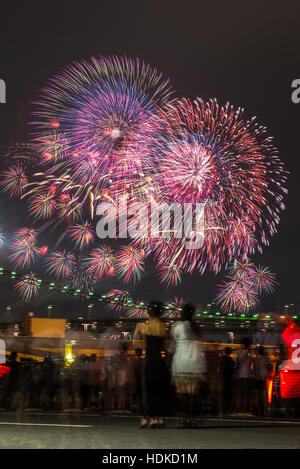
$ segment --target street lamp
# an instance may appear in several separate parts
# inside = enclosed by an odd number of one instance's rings
[[[93,304],[89,304],[88,307],[88,320],[94,319],[93,318],[93,309],[94,305]]]
[[[48,318],[52,318],[52,310],[53,306],[51,305],[49,305],[48,308]]]

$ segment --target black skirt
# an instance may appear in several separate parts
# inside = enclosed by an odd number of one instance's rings
[[[170,410],[171,385],[170,372],[167,364],[167,360],[163,358],[161,353],[162,351],[164,341],[162,337],[152,336],[146,336],[146,352],[145,375],[146,405],[147,412],[150,417],[162,417],[168,415]]]

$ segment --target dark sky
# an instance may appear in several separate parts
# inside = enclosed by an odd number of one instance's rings
[[[296,78],[300,78],[299,27],[300,4],[297,0],[288,2],[270,1],[182,1],[172,0],[124,1],[36,1],[26,0],[26,2],[7,1],[1,3],[0,34],[0,77],[7,83],[7,104],[0,104],[0,145],[2,149],[11,142],[29,140],[28,119],[33,106],[29,103],[36,99],[39,91],[46,83],[48,79],[74,60],[88,59],[92,56],[107,55],[124,55],[141,58],[170,78],[178,96],[209,98],[216,97],[221,105],[229,101],[236,107],[244,107],[246,117],[257,116],[259,122],[267,127],[290,174],[288,180],[289,195],[285,198],[286,210],[282,214],[278,232],[270,241],[270,246],[253,260],[271,267],[280,282],[276,295],[266,301],[285,303],[300,303],[300,289],[298,285],[300,252],[299,239],[299,213],[300,159],[299,150],[300,106],[291,102],[291,82]],[[128,288],[134,296],[147,300],[154,297],[163,300],[176,294],[206,304],[214,295],[216,282],[222,279],[211,274],[184,276],[181,288],[164,289],[150,272],[138,286]],[[21,227],[24,222],[24,212],[17,203],[8,205],[8,197],[1,196],[0,222],[4,231],[16,223]],[[1,282],[0,314],[6,304],[17,304],[9,283]],[[38,310],[54,300],[43,298],[29,308]],[[104,291],[110,288],[108,284],[102,287]]]

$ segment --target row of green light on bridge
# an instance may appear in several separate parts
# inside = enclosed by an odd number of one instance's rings
[[[53,282],[46,282],[41,279],[37,279],[37,283],[41,286],[47,286],[49,290],[53,290],[57,291],[61,293],[66,293],[71,294],[75,296],[81,296],[83,300],[90,301],[88,300],[95,301],[95,300],[99,302],[108,301],[109,297],[108,295],[98,295],[93,292],[84,293],[79,289],[73,289],[68,286],[58,286]],[[225,314],[218,312],[212,313],[208,311],[204,311],[201,313],[197,313],[197,317],[207,318],[222,319],[257,320],[261,319],[258,313],[252,315],[229,313]],[[114,299],[110,299],[110,303],[119,303],[121,300],[125,307],[130,307],[134,305],[138,305],[142,307],[145,306],[144,302],[135,302],[131,299],[127,299],[126,301],[122,301],[121,297],[116,296]],[[24,277],[24,274],[19,274],[14,271],[10,272],[6,270],[2,267],[0,267],[0,276],[5,274],[9,274],[12,280]],[[270,320],[272,319],[271,315],[266,315],[262,318],[265,320]],[[164,306],[164,310],[172,310],[173,308],[169,306]],[[297,315],[292,315],[293,319],[297,319],[300,317]],[[182,308],[178,308],[177,311],[182,311]],[[284,314],[281,318],[285,318]],[[211,306],[210,304],[207,306]]]

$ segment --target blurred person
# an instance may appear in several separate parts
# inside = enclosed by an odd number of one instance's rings
[[[108,326],[100,336],[100,347],[103,351],[102,372],[102,394],[101,396],[105,412],[107,413],[117,409],[119,396],[118,379],[117,365],[118,357],[114,353],[118,346],[121,334],[117,327]]]
[[[96,408],[98,405],[98,398],[100,382],[101,377],[100,376],[101,372],[100,367],[96,354],[92,354],[89,360],[87,374],[88,396],[88,400],[87,404],[88,408]]]
[[[135,351],[136,355],[135,368],[135,399],[137,411],[145,415],[145,382],[144,365],[145,361],[142,357],[143,352],[141,348],[137,348]]]
[[[257,356],[254,360],[254,367],[255,389],[255,397],[257,414],[260,416],[266,416],[267,391],[267,380],[269,375],[270,369],[270,365],[263,346],[259,346]]]
[[[9,409],[11,408],[12,403],[14,403],[15,397],[19,389],[19,383],[21,371],[21,366],[17,359],[18,357],[17,352],[12,352],[9,360],[7,365],[10,369],[10,373],[9,373],[5,384],[3,390],[3,396],[2,398],[3,402],[2,404],[4,408]]]
[[[135,358],[128,355],[129,344],[126,342],[122,342],[120,354],[118,360],[118,381],[119,397],[118,410],[131,410],[133,402],[134,393],[135,385],[135,375],[134,364]]]
[[[235,371],[236,377],[237,388],[236,405],[236,412],[250,415],[250,409],[252,393],[252,382],[253,375],[252,371],[253,363],[253,358],[250,347],[251,346],[251,342],[249,338],[245,336],[242,340],[243,349],[237,351],[237,355]]]
[[[127,357],[128,345],[125,341],[121,345],[119,356],[116,359],[118,363],[117,368],[117,388],[118,400],[117,409],[125,411],[126,407],[126,396],[127,362]]]
[[[175,322],[171,331],[171,336],[175,346],[175,352],[171,363],[172,381],[176,388],[176,393],[180,400],[182,410],[185,416],[183,423],[184,427],[191,424],[191,418],[195,413],[196,396],[199,388],[199,383],[203,378],[206,368],[205,361],[199,339],[198,332],[192,321],[195,311],[194,305],[190,303],[185,303],[182,309],[182,320]]]
[[[221,359],[221,365],[222,387],[222,408],[223,414],[230,414],[232,411],[233,383],[234,371],[235,365],[234,361],[230,356],[232,352],[231,347],[226,347],[223,355]]]
[[[115,354],[114,356],[106,356],[106,412],[111,412],[118,409],[119,398],[118,371],[118,358]]]
[[[41,394],[41,401],[43,410],[52,410],[54,405],[54,398],[56,393],[57,379],[57,370],[50,355],[46,355],[42,364],[42,371]]]
[[[163,303],[151,301],[148,308],[149,319],[144,323],[137,324],[134,334],[134,339],[144,338],[146,343],[145,374],[146,413],[141,420],[140,428],[154,428],[163,427],[165,424],[164,416],[169,412],[170,390],[170,376],[166,361],[162,356],[162,352],[165,338],[165,328],[164,324],[159,318],[163,311]]]
[[[25,362],[21,367],[19,375],[19,382],[18,389],[14,396],[13,403],[12,401],[11,409],[20,411],[21,410],[28,409],[32,399],[33,383],[32,379],[30,362]]]
[[[87,409],[88,403],[89,388],[88,379],[88,368],[89,360],[87,356],[86,355],[82,355],[80,356],[79,365],[79,383],[80,399],[81,403],[80,404],[80,408],[82,411]]]
[[[65,363],[61,363],[58,368],[58,408],[63,411],[69,409],[70,407],[70,403],[69,401],[72,394],[71,385],[70,368],[66,368],[64,364]]]
[[[222,387],[221,364],[221,355],[219,351],[219,344],[214,344],[214,346],[206,351],[206,362],[208,382],[208,392],[206,406],[207,404],[207,411],[215,414],[220,415],[222,403]]]
[[[68,374],[70,382],[70,393],[68,401],[69,401],[72,409],[81,410],[81,392],[80,384],[81,386],[80,375],[81,377],[80,372],[82,356],[78,357],[76,357],[75,361],[72,366],[68,369]]]
[[[105,358],[101,356],[101,357],[98,358],[99,374],[99,378],[98,397],[98,407],[103,413],[105,410],[105,391],[106,371],[106,363]]]
[[[32,381],[32,403],[34,408],[36,409],[40,409],[41,405],[40,406],[41,391],[42,375],[41,364],[37,361],[31,369]]]

